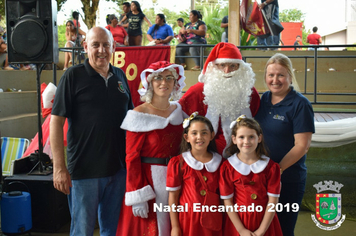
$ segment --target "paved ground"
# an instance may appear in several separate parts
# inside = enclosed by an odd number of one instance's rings
[[[297,225],[295,232],[295,236],[310,236],[308,235],[315,236],[333,236],[352,235],[356,235],[356,223],[355,221],[347,220],[347,219],[342,223],[341,227],[333,231],[326,231],[318,228],[312,220],[311,217],[312,214],[316,214],[314,212],[306,211],[301,211],[299,214]]]
[[[341,227],[336,230],[332,231],[326,231],[319,229],[311,219],[311,214],[315,214],[313,212],[305,211],[301,211],[298,218],[297,227],[295,231],[295,236],[331,236],[352,235],[356,235],[356,221],[351,221],[346,219],[341,226]],[[69,225],[70,224],[66,225],[56,233],[48,234],[50,233],[38,233],[34,232],[30,234],[33,236],[68,236],[69,229]],[[99,236],[99,229],[95,229],[94,236]]]

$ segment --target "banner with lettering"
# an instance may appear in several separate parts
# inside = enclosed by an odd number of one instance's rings
[[[142,103],[140,99],[140,96],[137,90],[142,87],[140,76],[141,72],[148,67],[151,63],[165,60],[174,63],[175,57],[175,46],[144,46],[142,47],[117,47],[112,59],[112,64],[117,67],[121,68],[125,73],[129,84],[133,102],[135,107]]]

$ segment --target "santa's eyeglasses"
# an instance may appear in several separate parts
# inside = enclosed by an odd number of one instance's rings
[[[219,64],[215,64],[216,68],[223,71],[226,71],[227,68],[229,72],[235,71],[239,69],[239,63],[217,63]]]

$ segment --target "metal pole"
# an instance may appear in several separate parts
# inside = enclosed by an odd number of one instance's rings
[[[307,87],[307,62],[308,58],[306,56],[305,58],[305,80],[304,93],[306,93]]]
[[[316,103],[317,99],[317,51],[318,47],[314,47],[314,103]]]

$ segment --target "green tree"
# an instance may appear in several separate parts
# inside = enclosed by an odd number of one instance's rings
[[[220,27],[221,22],[223,17],[228,14],[228,9],[226,8],[222,8],[209,6],[205,6],[204,5],[202,14],[203,16],[203,21],[206,23],[207,27],[207,33],[206,37],[208,45],[209,44],[216,44],[220,42],[221,42],[221,37],[224,30],[224,29]]]
[[[66,29],[66,25],[64,23],[63,25],[59,25],[58,28],[58,47],[60,48],[65,46],[66,40],[65,33]]]
[[[97,15],[96,14],[98,9],[99,1],[101,0],[81,0],[81,1],[83,5],[82,9],[84,13],[84,18],[83,20],[86,25],[88,29],[90,29],[95,26],[96,26],[96,19]],[[108,2],[110,2],[108,1],[115,2],[119,5],[117,6],[121,6],[124,1],[122,0],[104,0]]]
[[[142,24],[142,45],[147,45],[149,42],[146,35],[149,28],[149,26],[146,21],[143,21]],[[143,9],[143,11],[146,17],[151,21],[152,25],[155,24],[155,20],[156,14],[153,7],[148,9]]]
[[[0,0],[0,14],[4,19],[5,17],[5,0]]]
[[[59,12],[60,11],[62,6],[64,6],[62,5],[68,1],[66,0],[56,0],[57,4],[57,11]]]
[[[302,11],[298,9],[285,9],[279,13],[279,20],[282,22],[299,22],[303,21],[304,23],[305,13],[302,13]]]

